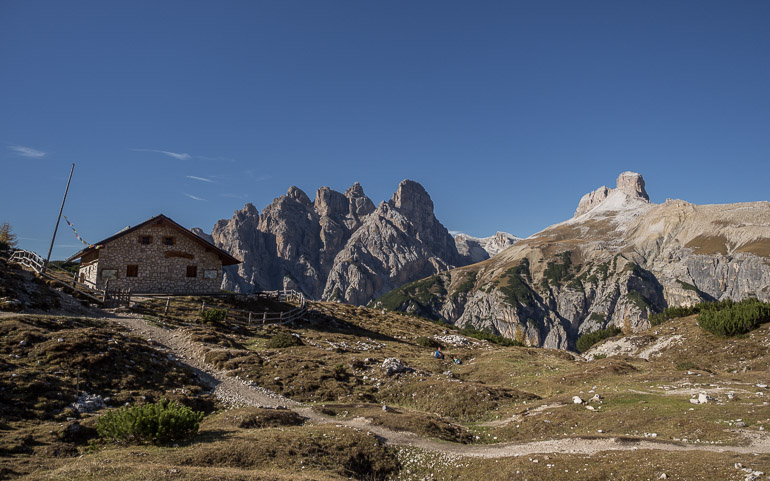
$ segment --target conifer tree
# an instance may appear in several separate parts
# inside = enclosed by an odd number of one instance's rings
[[[17,245],[16,236],[12,231],[11,225],[7,222],[0,225],[0,251],[5,251],[15,247]]]

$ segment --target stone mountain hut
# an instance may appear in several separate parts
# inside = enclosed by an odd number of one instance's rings
[[[93,288],[103,290],[108,285],[110,290],[130,288],[132,293],[175,294],[210,294],[219,292],[222,280],[222,267],[237,264],[241,261],[167,217],[160,214],[136,226],[127,228],[108,238],[73,255],[67,260],[82,259],[77,280]]]

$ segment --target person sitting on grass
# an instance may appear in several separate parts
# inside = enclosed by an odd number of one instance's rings
[[[454,357],[453,361],[455,365],[461,365],[462,363],[461,359],[457,357]]]
[[[444,359],[444,355],[441,350],[441,347],[438,347],[436,352],[435,353],[435,358],[440,359]]]

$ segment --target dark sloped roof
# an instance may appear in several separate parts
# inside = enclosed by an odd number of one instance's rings
[[[211,249],[220,256],[223,266],[237,264],[242,262],[225,251],[190,231],[163,214],[159,214],[133,227],[125,229],[97,243],[78,252],[69,258],[67,262],[80,258],[89,253],[95,250],[97,245],[105,245],[114,240],[137,230],[149,224],[160,220],[166,222],[183,234],[207,248]]]

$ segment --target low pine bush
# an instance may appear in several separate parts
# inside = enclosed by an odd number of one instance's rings
[[[201,311],[200,316],[203,321],[208,322],[220,322],[225,320],[227,316],[227,310],[222,308],[212,308]]]
[[[100,417],[97,423],[97,432],[100,437],[120,443],[133,444],[143,444],[148,443],[164,445],[188,439],[197,433],[200,423],[204,416],[203,412],[194,411],[188,407],[171,401],[164,400],[158,403],[150,403],[139,406],[124,407],[111,411]]]
[[[727,304],[719,306],[713,305],[702,308],[698,318],[698,323],[700,327],[708,331],[721,336],[733,336],[746,333],[756,328],[761,324],[770,321],[770,304],[758,300],[754,298],[749,298],[740,302]]]
[[[579,352],[584,353],[595,344],[604,339],[615,336],[621,333],[623,331],[615,326],[609,326],[608,328],[581,335],[578,339],[576,346]]]
[[[429,338],[427,337],[421,336],[416,338],[415,343],[423,347],[430,348],[436,348],[442,346],[434,339]]]

